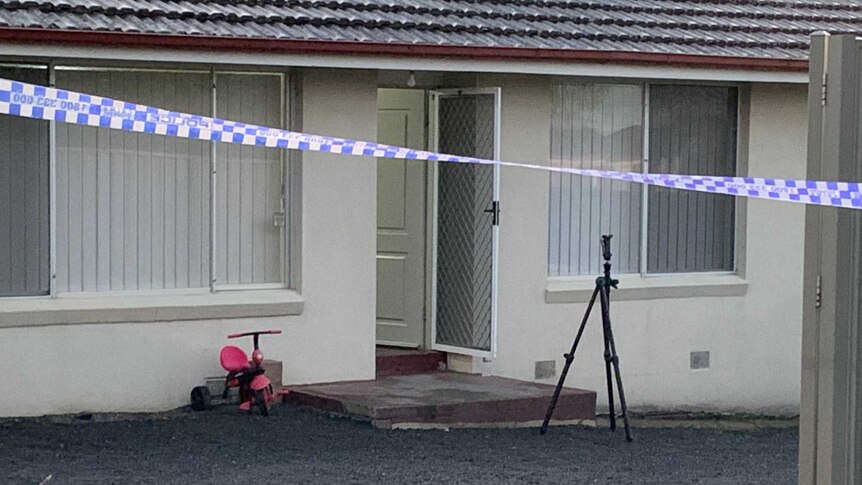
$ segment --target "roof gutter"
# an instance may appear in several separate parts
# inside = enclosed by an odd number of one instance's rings
[[[423,44],[399,44],[344,41],[315,41],[268,39],[139,33],[82,31],[21,28],[0,28],[0,41],[9,42],[138,48],[178,48],[194,50],[221,50],[301,54],[328,54],[378,56],[464,58],[482,60],[550,61],[670,66],[677,67],[719,69],[745,69],[763,71],[808,72],[808,60],[652,53],[643,52],[463,46]]]

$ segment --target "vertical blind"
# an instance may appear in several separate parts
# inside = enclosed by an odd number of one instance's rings
[[[210,199],[210,174],[213,145],[208,142],[63,124],[57,124],[57,292],[84,292],[202,288],[210,286]],[[215,149],[217,166],[215,245],[216,284],[283,283],[283,226],[274,224],[274,218],[283,212],[282,153],[275,149],[216,144]],[[185,72],[57,69],[55,82],[61,87],[189,113],[213,114],[212,75],[206,72]],[[282,125],[281,77],[277,75],[217,74],[216,113],[218,117],[276,127]]]
[[[551,174],[548,272],[550,276],[593,275],[601,270],[600,235],[611,233],[615,268],[618,273],[638,273],[641,269],[640,253],[646,244],[646,271],[650,273],[729,271],[734,270],[735,200],[729,196],[689,192],[650,186],[645,208],[640,184],[563,174]],[[642,172],[644,124],[643,99],[645,92],[643,85],[598,83],[561,83],[553,87],[553,108],[551,124],[551,165],[560,167],[605,169]],[[718,175],[736,175],[737,93],[733,87],[654,85],[649,89],[649,171],[655,173]],[[641,229],[646,223],[647,241],[641,241]]]
[[[737,111],[736,90],[732,88],[708,86],[652,86],[651,91],[650,116],[650,171],[658,173],[730,176],[735,175]],[[708,194],[657,187],[649,187],[648,271],[655,273],[690,272],[733,270],[735,198],[728,195]]]
[[[46,294],[49,290],[49,260],[50,250],[49,227],[49,122],[19,118],[7,115],[0,115],[0,296],[25,296]],[[47,83],[48,69],[0,67],[0,76],[9,79],[41,84]]]
[[[641,185],[568,174],[551,174],[550,197],[549,272],[550,276],[594,274],[601,269],[600,235],[610,233],[614,234],[612,241],[615,268],[622,273],[638,272],[641,219]],[[643,119],[642,87],[637,85],[584,83],[555,85],[553,91],[553,105],[551,141],[551,164],[556,167],[601,169],[638,172],[642,171]]]
[[[216,245],[217,261],[217,283],[222,284],[275,283],[282,281],[281,248],[281,230],[274,222],[277,214],[282,214],[282,149],[219,144],[216,148],[218,165]],[[277,76],[244,74],[218,74],[216,78],[217,92],[216,108],[218,117],[247,123],[274,127],[281,126],[281,78]]]
[[[209,171],[210,146],[208,142],[57,123],[57,292],[142,290],[209,287]],[[192,73],[56,70],[56,82],[59,87],[191,113],[211,113],[210,75],[206,73]]]

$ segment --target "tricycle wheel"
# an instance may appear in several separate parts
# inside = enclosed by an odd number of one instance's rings
[[[268,416],[268,410],[267,395],[264,389],[255,391],[255,400],[259,410],[261,416]]]
[[[190,396],[191,408],[196,411],[202,411],[211,409],[211,395],[207,386],[197,386],[192,389]]]

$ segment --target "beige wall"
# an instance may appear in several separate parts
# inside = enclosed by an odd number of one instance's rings
[[[633,299],[614,303],[612,318],[629,403],[639,408],[744,410],[748,411],[794,413],[798,409],[801,326],[801,291],[804,212],[802,206],[764,201],[748,201],[745,216],[745,278],[703,276],[686,279],[623,279],[621,287],[653,287],[640,295],[687,294],[686,298]],[[502,171],[501,188],[502,219],[500,248],[498,354],[492,362],[474,362],[483,373],[532,380],[536,360],[556,360],[558,373],[586,305],[582,303],[546,303],[546,279],[549,181],[548,174],[507,168]],[[804,177],[806,128],[806,86],[754,85],[751,89],[749,146],[749,174],[793,178]],[[479,85],[502,87],[502,159],[549,164],[550,89],[548,80],[540,77],[483,77]],[[597,314],[587,329],[567,383],[574,386],[598,390],[600,402],[605,399],[600,321]],[[710,350],[711,369],[690,371],[689,351]],[[581,290],[593,288],[591,280],[561,283]],[[683,288],[665,288],[682,280]]]
[[[284,382],[295,383],[374,378],[375,227],[376,163],[373,159],[308,153],[303,157],[301,294],[305,301],[303,314],[292,316],[221,320],[81,325],[29,326],[17,328],[0,328],[0,357],[6,369],[0,375],[0,417],[96,411],[146,411],[170,409],[187,404],[190,388],[203,382],[204,377],[222,375],[217,356],[227,333],[270,328],[283,329],[283,335],[262,338],[261,344],[266,356],[284,361]],[[308,70],[303,73],[303,118],[306,131],[372,140],[376,138],[376,74],[371,72]],[[190,297],[166,297],[161,303],[170,306]],[[40,303],[34,300],[26,305],[31,312]],[[251,340],[233,342],[247,349]],[[98,315],[104,323],[105,310]],[[224,299],[212,294],[215,302]]]
[[[376,239],[376,159],[307,152],[303,156],[302,293],[306,298],[304,318],[296,323],[294,338],[297,345],[289,359],[285,359],[285,379],[291,383],[300,383],[373,378],[375,365]],[[303,73],[303,131],[366,140],[375,140],[377,136],[377,74],[371,71],[307,70]]]

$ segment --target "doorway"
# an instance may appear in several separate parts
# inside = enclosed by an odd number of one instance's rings
[[[426,199],[426,163],[421,161],[380,158],[377,163],[377,253],[376,261],[377,281],[376,337],[378,345],[418,348],[425,347],[425,292]],[[426,149],[426,96],[423,90],[401,89],[378,89],[378,142],[418,149]]]
[[[497,243],[499,219],[499,166],[423,162],[414,160],[378,159],[377,216],[377,345],[436,350],[489,357],[494,355],[496,344]],[[499,158],[499,89],[469,89],[429,91],[414,89],[379,89],[378,94],[378,140],[383,143],[486,159]]]

